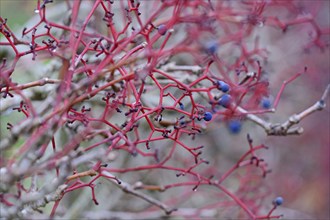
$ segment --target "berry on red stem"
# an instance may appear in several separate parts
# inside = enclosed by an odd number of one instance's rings
[[[274,205],[279,206],[283,204],[284,200],[282,197],[279,197],[275,198],[275,200],[273,202]]]
[[[226,93],[227,92],[230,90],[230,86],[226,83],[224,81],[220,81],[220,79],[217,83],[218,89],[221,91]]]
[[[232,98],[231,97],[230,95],[226,94],[225,94],[222,96],[221,97],[218,103],[218,104],[226,108],[229,108],[231,103]]]
[[[166,25],[162,24],[158,26],[157,29],[159,34],[161,35],[165,35],[168,29],[167,29]]]
[[[204,116],[204,120],[207,121],[213,120],[212,119],[212,113],[210,112],[205,112]]]

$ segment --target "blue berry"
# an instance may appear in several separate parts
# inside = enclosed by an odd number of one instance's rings
[[[231,98],[232,99],[230,95],[226,94],[225,94],[222,96],[221,97],[218,103],[218,104],[226,108],[230,107],[231,102]]]
[[[279,206],[283,204],[284,199],[282,197],[278,197],[273,201],[274,205]]]
[[[183,103],[179,102],[180,109],[183,110],[185,109],[183,108],[185,108]]]
[[[229,120],[228,126],[229,130],[232,134],[236,134],[240,133],[241,129],[242,125],[241,127],[241,122],[238,120],[231,120],[230,122]]]
[[[219,81],[217,82],[218,86],[218,89],[222,91],[222,92],[226,92],[225,93],[229,91],[230,87],[228,84],[223,81]]]
[[[166,25],[162,24],[157,27],[159,35],[160,34],[161,35],[165,35],[167,31],[167,29]]]
[[[261,101],[261,106],[266,109],[269,109],[271,106],[271,102],[269,98],[263,98]]]
[[[218,42],[216,41],[208,41],[210,42],[206,43],[205,48],[207,53],[210,54],[215,54],[217,52],[218,46]]]
[[[210,121],[212,118],[212,113],[210,112],[205,112],[204,117],[205,122],[206,121]]]
[[[179,121],[180,126],[183,126],[187,123],[183,120],[184,119],[180,120]]]

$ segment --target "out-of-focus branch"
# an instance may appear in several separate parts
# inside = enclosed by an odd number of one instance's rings
[[[177,65],[173,62],[171,62],[169,63],[164,65],[160,68],[165,72],[182,71],[186,71],[196,73],[201,73],[203,69],[202,67],[195,65],[196,66],[191,66]]]
[[[159,210],[143,212],[138,213],[134,212],[122,212],[112,211],[102,210],[104,211],[92,212],[85,212],[84,215],[85,216],[90,219],[121,219],[125,220],[132,219],[142,219],[140,220],[149,219],[161,219],[166,217],[163,212]],[[208,218],[216,218],[219,211],[215,209],[203,209],[185,208],[181,208],[177,210],[176,215],[179,216],[198,216]]]
[[[64,190],[69,186],[65,184],[61,184],[63,185],[58,186],[55,192],[45,195],[44,197],[30,204],[24,208],[21,212],[23,216],[25,216],[33,214],[35,210],[36,210],[47,205],[48,203],[60,200],[63,196]]]
[[[91,170],[86,171],[74,174],[67,177],[68,182],[69,181],[82,177],[89,176],[93,176],[97,175],[97,172],[95,170],[91,169]]]
[[[175,208],[170,208],[165,204],[145,194],[134,189],[134,187],[129,184],[118,179],[121,183],[119,185],[117,181],[112,179],[107,179],[111,182],[126,193],[133,195],[142,199],[149,203],[154,205],[158,207],[164,211],[166,215],[170,215],[172,212],[178,210]],[[106,172],[106,175],[110,175],[112,174],[107,174]],[[105,172],[107,171],[102,171]]]
[[[294,114],[288,118],[288,120],[282,123],[274,123],[268,122],[261,118],[256,115],[257,114],[250,113],[241,106],[235,106],[236,111],[246,116],[247,119],[255,123],[263,128],[268,135],[277,136],[295,135],[299,135],[303,133],[304,129],[301,127],[291,127],[298,123],[309,115],[317,111],[323,110],[326,107],[325,100],[329,93],[330,89],[330,84],[329,84],[322,95],[320,100],[316,102],[316,103],[298,114]],[[170,72],[171,71],[178,71],[183,73],[178,75],[183,76],[185,72],[190,71],[195,73],[199,73],[203,69],[198,66],[180,66],[176,64],[172,62],[162,66],[162,70]],[[203,93],[199,93],[206,99],[209,98]],[[275,112],[275,109],[272,110]]]
[[[17,90],[22,90],[33,87],[40,86],[44,86],[46,84],[53,84],[58,83],[61,81],[57,79],[50,79],[46,77],[47,78],[45,78],[32,82],[20,85],[9,87],[8,91]]]
[[[247,111],[241,107],[237,107],[237,110],[241,113],[245,114],[246,118],[262,127],[268,135],[280,136],[293,135],[299,135],[303,133],[303,128],[301,127],[291,127],[296,124],[297,124],[302,120],[311,114],[317,111],[323,110],[326,106],[325,101],[326,98],[329,93],[330,89],[330,84],[329,84],[321,97],[321,99],[311,106],[303,111],[297,114],[294,114],[288,118],[288,120],[281,124],[277,123],[271,123],[267,122],[254,114],[251,114]]]
[[[59,200],[62,198],[64,190],[67,188],[67,185],[62,183],[68,180],[73,180],[80,177],[87,176],[93,176],[98,173],[94,170],[90,170],[72,175],[69,175],[71,171],[70,167],[75,167],[81,164],[98,158],[99,159],[105,156],[105,151],[101,149],[96,151],[90,152],[86,154],[81,154],[81,150],[73,151],[70,154],[63,157],[57,161],[57,165],[61,167],[60,172],[60,176],[57,178],[50,184],[49,183],[39,190],[34,190],[26,194],[23,194],[21,199],[14,206],[9,208],[8,210],[4,211],[3,216],[12,217],[18,217],[16,216],[27,218],[31,217],[39,208],[43,207],[49,203]],[[16,178],[5,168],[1,168],[0,173],[2,178],[0,184],[9,185],[2,181],[9,180]],[[40,167],[41,170],[47,168],[51,162],[50,160],[48,164],[46,160],[45,162],[38,163],[33,167]],[[24,207],[21,211],[21,209],[24,205]]]
[[[2,209],[1,215],[7,219],[20,218],[25,218],[23,219],[29,218],[29,216],[33,214],[33,212],[46,205],[50,202],[55,201],[61,199],[63,193],[67,186],[67,185],[63,184],[71,169],[70,163],[66,163],[61,166],[60,175],[56,178],[50,183],[48,183],[38,191],[32,191],[26,194],[23,194],[20,199],[16,200],[14,206],[9,207],[6,209]],[[12,175],[5,168],[1,168],[1,177],[8,175]]]

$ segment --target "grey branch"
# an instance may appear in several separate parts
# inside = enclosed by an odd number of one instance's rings
[[[62,198],[62,194],[67,187],[64,183],[71,170],[70,164],[65,163],[60,168],[61,171],[59,177],[56,178],[50,183],[45,184],[39,191],[34,191],[24,194],[20,198],[15,201],[15,206],[9,207],[1,206],[1,215],[7,219],[21,218],[24,219],[28,218],[39,208],[44,206],[48,204],[49,202],[56,201]],[[11,174],[5,168],[1,168],[1,177]]]
[[[297,124],[302,120],[314,112],[323,110],[326,107],[325,100],[330,90],[330,83],[325,90],[321,98],[321,99],[311,106],[303,111],[297,114],[294,114],[288,118],[288,120],[281,124],[277,123],[271,123],[267,122],[254,114],[249,114],[246,110],[241,107],[237,107],[237,110],[241,113],[245,114],[246,118],[262,127],[268,135],[280,136],[293,135],[299,135],[303,133],[303,128],[301,127],[291,127],[296,124]]]
[[[118,182],[112,179],[107,179],[114,184],[124,192],[130,194],[131,194],[144,200],[149,203],[154,205],[158,207],[164,211],[166,215],[170,215],[172,212],[178,210],[175,208],[170,208],[165,204],[143,193],[133,189],[135,188],[129,184],[118,179],[121,183],[122,184],[118,184]],[[108,175],[112,175],[107,172],[104,174]]]
[[[203,68],[197,65],[193,66],[176,65],[174,62],[170,62],[161,67],[162,70],[166,72],[181,71],[185,71],[192,72],[198,74],[202,72],[203,70]]]
[[[132,212],[127,212],[113,211],[104,210],[96,212],[94,211],[89,211],[84,213],[84,217],[85,216],[89,219],[116,219],[121,220],[121,219],[125,220],[132,219],[138,220],[151,219],[166,219],[166,217],[163,212],[159,210],[144,212],[138,212],[140,213]],[[219,213],[220,212],[216,208],[212,209],[203,209],[185,208],[181,208],[176,212],[177,216],[190,216],[197,215],[203,218],[208,218],[215,219]]]
[[[23,216],[28,216],[34,213],[34,211],[38,209],[47,205],[48,203],[57,201],[61,199],[63,195],[64,191],[68,186],[69,185],[63,184],[59,186],[58,187],[54,192],[44,196],[44,197],[30,204],[24,208],[21,212]]]

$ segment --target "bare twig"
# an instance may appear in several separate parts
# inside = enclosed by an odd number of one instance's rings
[[[166,64],[160,68],[165,72],[182,71],[187,71],[195,73],[197,73],[197,74],[202,72],[203,68],[199,66],[195,65],[196,66],[191,66],[177,65],[173,62],[169,62],[171,63]]]
[[[46,195],[42,198],[30,204],[21,211],[22,215],[24,216],[28,215],[33,214],[34,210],[37,210],[38,208],[46,206],[48,203],[60,200],[62,198],[64,191],[68,186],[68,185],[63,184],[59,186],[58,186],[56,190],[53,193]]]
[[[70,164],[66,163],[61,166],[61,170],[60,175],[56,178],[50,183],[48,183],[38,191],[32,191],[26,194],[22,194],[21,198],[17,199],[15,202],[15,206],[9,207],[1,213],[2,217],[6,217],[6,219],[12,219],[16,218],[25,219],[29,217],[35,212],[38,208],[43,207],[49,203],[49,202],[56,201],[62,198],[63,193],[67,186],[63,183],[71,168]],[[2,168],[1,177],[8,175],[12,175],[6,168]]]
[[[45,78],[32,82],[20,85],[9,87],[8,91],[17,90],[21,90],[19,91],[29,88],[39,86],[44,86],[46,84],[51,84],[60,83],[61,81],[57,79],[50,79],[46,77],[47,78]]]
[[[135,213],[137,212],[127,212],[113,211],[101,210],[103,211],[94,212],[96,211],[90,212],[85,212],[84,215],[85,216],[90,219],[122,219],[126,220],[131,219],[143,219],[141,220],[148,219],[161,219],[165,217],[163,212],[159,210],[143,212]],[[204,209],[184,208],[179,208],[176,214],[178,216],[198,216],[208,218],[216,218],[219,212],[216,208],[212,209]]]
[[[237,107],[237,110],[241,113],[245,114],[246,118],[262,127],[266,132],[269,135],[279,136],[294,135],[299,135],[303,133],[303,128],[301,127],[292,127],[293,125],[298,124],[298,123],[309,115],[317,111],[323,110],[326,106],[325,101],[326,98],[329,93],[330,89],[330,83],[325,90],[319,101],[318,101],[313,105],[301,112],[297,114],[294,114],[288,118],[288,120],[281,124],[278,123],[274,124],[267,122],[259,117],[253,114],[249,114],[246,110],[241,107]]]
[[[119,185],[117,181],[112,179],[107,179],[111,182],[114,183],[117,187],[121,189],[126,193],[131,194],[144,200],[149,203],[154,205],[158,207],[164,211],[166,215],[170,215],[172,212],[178,210],[175,208],[170,208],[165,204],[143,193],[133,189],[135,188],[129,184],[118,179],[121,183]],[[112,175],[110,174],[105,174],[108,175]],[[105,171],[104,171],[102,172],[107,172]]]
[[[68,182],[69,181],[82,177],[89,176],[93,176],[97,175],[97,172],[95,170],[91,169],[91,170],[86,171],[74,174],[67,177]]]
[[[317,111],[321,111],[326,107],[325,100],[328,95],[330,91],[330,84],[329,84],[322,95],[320,100],[308,108],[298,114],[294,114],[288,118],[288,120],[283,123],[272,123],[268,122],[254,114],[249,112],[243,108],[232,103],[232,106],[235,106],[236,111],[244,115],[249,120],[253,122],[263,128],[268,135],[278,136],[295,135],[299,135],[303,133],[303,127],[291,127],[298,123],[309,115]],[[204,94],[200,94],[206,99],[209,98]],[[272,110],[275,112],[275,109]]]

